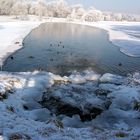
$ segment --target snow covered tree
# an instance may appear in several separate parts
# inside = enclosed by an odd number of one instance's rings
[[[118,21],[122,21],[122,14],[120,13],[116,14],[115,15],[115,20]]]
[[[11,11],[11,9],[15,2],[15,0],[0,0],[0,15],[9,15]]]
[[[65,18],[71,13],[71,8],[69,7],[67,2],[63,0],[59,0],[58,7],[58,11],[61,11],[57,13],[61,14],[60,15],[60,17]]]
[[[43,13],[44,11],[43,10],[43,6],[44,0],[38,0],[38,11],[39,19],[42,20]]]
[[[96,21],[104,20],[109,21],[140,21],[140,16],[138,16],[130,14],[112,13],[110,12],[102,12],[94,8],[93,7],[88,10],[85,10],[82,4],[77,4],[73,6],[68,5],[68,3],[64,0],[54,0],[50,1],[42,0],[0,0],[0,15],[15,15],[18,17],[23,18],[28,17],[26,16],[30,14],[33,15],[38,15],[40,20],[42,19],[42,16],[51,17],[67,18],[72,19],[70,20],[77,19],[83,21],[91,21],[89,22]]]
[[[103,20],[106,21],[110,21],[111,20],[111,16],[109,12],[104,12],[103,15]]]
[[[47,5],[45,0],[39,0],[35,2],[32,2],[29,12],[31,15],[35,15],[39,16],[39,19],[42,20],[42,16],[47,16]]]
[[[75,5],[72,7],[72,9],[71,18],[78,19],[82,20],[83,16],[84,16],[86,11],[85,10],[83,7],[83,5],[79,4]]]
[[[87,13],[85,13],[84,17],[85,21],[90,21],[90,22],[103,20],[103,15],[101,11],[97,10],[94,8],[90,8]]]
[[[15,2],[11,9],[10,15],[11,14],[12,15],[16,15],[17,18],[18,16],[22,19],[26,18],[27,14],[28,14],[28,10],[26,9],[28,9],[26,3],[24,1],[20,0],[20,1]]]
[[[71,12],[70,8],[65,0],[59,0],[55,1],[52,1],[54,2],[50,3],[52,9],[51,9],[53,13],[53,16],[56,17],[65,18],[69,15],[68,14],[72,13]]]

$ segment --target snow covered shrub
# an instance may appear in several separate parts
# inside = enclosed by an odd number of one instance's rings
[[[90,21],[91,22],[95,21],[99,21],[103,19],[103,16],[101,11],[94,9],[96,8],[91,8],[85,15],[84,17],[85,21]]]
[[[140,16],[138,15],[126,14],[116,13],[106,12],[102,12],[92,7],[88,10],[85,10],[83,5],[79,4],[77,4],[73,6],[67,5],[69,4],[65,1],[67,0],[55,0],[51,1],[41,0],[0,0],[0,15],[13,15],[20,16],[20,18],[25,19],[26,15],[30,14],[31,15],[36,15],[40,17],[41,20],[42,16],[52,17],[67,18],[72,20],[74,19],[78,19],[82,21],[87,21],[91,22],[96,21],[103,21],[101,20],[110,21],[140,21]],[[24,15],[25,16],[22,16],[20,15]]]
[[[85,11],[82,5],[80,4],[76,4],[78,5],[74,5],[72,8],[71,15],[70,13],[70,18],[75,19],[83,19],[83,17],[85,13]]]
[[[0,15],[9,15],[11,11],[11,9],[13,6],[15,2],[15,0],[0,0]]]
[[[9,139],[10,140],[31,140],[30,136],[26,135],[28,134],[16,133],[12,133],[14,134],[10,134]]]
[[[26,17],[28,13],[28,8],[26,4],[25,3],[17,2],[16,2],[11,9],[10,15],[11,14],[12,15],[16,15],[16,17],[19,15],[21,19],[26,19]]]

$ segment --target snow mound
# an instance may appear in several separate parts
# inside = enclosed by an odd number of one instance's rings
[[[69,81],[71,81],[72,83],[79,84],[77,83],[81,84],[79,83],[85,83],[87,81],[98,81],[100,77],[100,74],[98,74],[92,71],[87,70],[82,73],[80,73],[76,72],[70,75],[69,77]]]
[[[100,83],[101,82],[107,83],[107,82],[115,84],[122,84],[124,82],[124,78],[121,76],[115,75],[108,73],[104,74],[100,79]]]
[[[72,76],[68,77],[63,77],[46,72],[36,72],[16,73],[0,72],[0,90],[2,94],[7,94],[6,98],[0,99],[0,134],[2,139],[14,138],[19,139],[28,139],[41,140],[46,139],[50,140],[63,139],[79,139],[83,140],[87,139],[91,140],[95,139],[106,139],[110,140],[123,138],[124,139],[139,139],[140,137],[139,133],[140,129],[140,122],[139,118],[140,114],[140,91],[139,74],[137,73],[127,77],[123,77],[115,75],[109,74],[105,74],[101,76],[94,72],[88,71],[80,73],[74,74],[73,78],[79,76],[79,75],[85,79],[85,81],[79,82],[73,82]],[[74,114],[68,115],[68,108],[82,111],[82,114],[78,114],[75,112]],[[61,112],[60,114],[54,109],[57,109],[67,104],[67,108],[61,108]],[[48,105],[43,107],[42,102],[46,98],[51,99],[44,103]],[[86,114],[91,113],[90,116],[97,115],[93,118],[87,119],[89,116]],[[90,79],[86,77],[91,74],[92,74],[94,78]],[[55,101],[55,104],[49,104],[50,101]],[[71,110],[70,114],[75,111],[76,110]],[[93,112],[91,112],[91,107]],[[64,112],[67,111],[67,114]]]

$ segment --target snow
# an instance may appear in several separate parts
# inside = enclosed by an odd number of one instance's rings
[[[140,88],[140,84],[134,85],[129,84],[124,82],[120,82],[119,88],[116,83],[116,79],[120,79],[120,76],[110,74],[105,74],[97,79],[90,81],[84,81],[79,78],[77,83],[73,83],[69,77],[63,77],[46,72],[36,72],[17,73],[0,72],[0,88],[3,94],[7,94],[7,98],[0,101],[0,131],[2,135],[1,137],[5,138],[12,137],[12,135],[26,137],[30,137],[35,140],[40,139],[38,140],[48,139],[52,140],[61,139],[75,139],[75,140],[79,139],[83,140],[87,138],[88,139],[93,139],[97,140],[103,138],[110,139],[119,139],[119,134],[124,133],[123,139],[137,139],[140,137],[139,132],[139,108],[138,104],[140,101],[140,93],[139,95]],[[82,122],[77,114],[72,117],[64,116],[55,116],[55,114],[52,114],[50,110],[42,107],[39,103],[43,97],[43,93],[52,90],[52,96],[56,96],[63,99],[63,101],[68,102],[75,105],[80,108],[82,104],[88,104],[95,107],[104,108],[104,101],[109,100],[111,104],[108,109],[103,111],[103,112],[90,122]],[[95,96],[95,91],[99,88],[106,89],[110,89],[110,86],[112,90],[107,95],[101,95]],[[124,81],[130,80],[133,81],[136,77],[135,73],[134,76],[128,77],[123,77]],[[85,72],[91,75],[96,72],[91,71]],[[107,75],[111,77],[107,79],[107,84],[104,80]],[[80,73],[77,73],[77,75],[82,75],[86,73],[84,72]],[[73,99],[73,102],[67,98]],[[59,82],[62,84],[55,85]],[[56,85],[56,88],[53,92],[53,90]],[[28,107],[28,109],[24,107]],[[95,83],[100,82],[97,84]],[[138,75],[137,78],[138,81]]]
[[[124,79],[122,76],[110,74],[111,73],[107,73],[103,75],[100,79],[101,82],[107,83],[107,82],[115,84],[119,84],[123,83]]]
[[[24,38],[31,30],[35,28],[41,24],[41,22],[35,21],[12,21],[6,22],[2,20],[2,21],[0,20],[1,21],[0,24],[0,47],[1,45],[0,50],[0,62],[2,66],[3,61],[11,54],[22,47],[22,42]]]
[[[85,83],[87,81],[96,81],[100,78],[100,74],[98,74],[92,71],[87,71],[89,70],[85,71],[82,73],[80,73],[76,72],[72,74],[69,76],[69,80],[73,83]]]
[[[24,72],[18,73],[0,72],[0,139],[7,139],[11,138],[22,139],[45,140],[45,139],[52,140],[78,140],[76,139],[84,140],[86,139],[91,140],[108,139],[106,140],[135,139],[140,139],[140,122],[139,118],[140,114],[140,73],[135,73],[126,77],[115,75],[108,73],[102,75],[92,71],[75,72],[68,76],[62,76],[47,72],[33,71],[35,72]],[[0,51],[1,63],[13,52],[22,47],[22,40],[30,31],[40,25],[43,22],[33,21],[11,21],[10,18],[8,23],[2,18],[0,25]],[[49,92],[51,96],[56,97],[62,101],[70,104],[82,109],[87,113],[89,108],[90,107],[102,109],[102,112],[95,117],[92,121],[82,122],[78,114],[71,117],[65,115],[65,114],[57,116],[47,108],[42,106],[41,102],[44,96],[49,96]],[[117,45],[122,49],[125,45],[125,53],[137,56],[135,52],[135,46],[133,46],[133,50],[131,53],[127,45],[131,42],[138,40],[134,37],[129,37],[126,32],[118,31],[120,27],[117,25],[139,25],[139,23],[122,23],[112,22],[86,23],[74,22],[77,24],[81,24],[98,27],[109,31],[111,42],[128,39],[122,48],[121,43]],[[54,19],[50,22],[68,22],[63,19]],[[15,44],[15,42],[19,42],[19,44]]]

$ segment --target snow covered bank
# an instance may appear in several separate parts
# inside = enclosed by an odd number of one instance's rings
[[[25,37],[31,30],[35,28],[41,24],[41,22],[35,21],[21,21],[15,20],[17,21],[13,20],[12,22],[8,17],[8,20],[9,22],[4,21],[2,17],[2,20],[0,20],[0,65],[2,65],[3,61],[11,54],[22,47],[22,42]]]
[[[52,140],[78,140],[76,139],[85,140],[85,139],[92,140],[96,140],[105,139],[109,140],[120,139],[139,139],[140,137],[139,133],[140,129],[140,122],[139,118],[140,114],[140,93],[139,95],[140,87],[140,74],[136,73],[128,77],[123,77],[115,75],[110,74],[106,74],[102,76],[92,71],[86,71],[82,73],[75,73],[68,77],[62,77],[51,73],[43,72],[37,72],[15,73],[0,72],[0,113],[0,138],[7,139],[7,138],[14,139],[22,139],[45,140],[45,139]],[[76,107],[83,110],[87,113],[90,106],[97,109],[102,108],[102,114],[96,114],[97,116],[89,122],[82,122],[78,114],[71,117],[64,115],[65,114],[59,115],[54,114],[53,110],[49,109],[56,107],[50,103],[50,108],[43,107],[41,103],[45,94],[45,98],[50,96],[54,98],[70,105],[69,107]],[[95,110],[91,113],[96,113],[97,110]],[[76,79],[73,78],[75,75]]]

